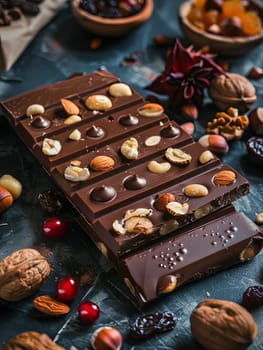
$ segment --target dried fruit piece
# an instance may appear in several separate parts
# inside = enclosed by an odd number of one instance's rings
[[[139,147],[138,142],[135,137],[131,137],[131,138],[123,142],[120,149],[122,155],[126,158],[130,160],[137,159],[139,155]]]
[[[130,87],[127,84],[123,83],[113,83],[109,88],[109,94],[114,97],[131,96],[132,96],[132,91]]]
[[[176,320],[174,314],[170,312],[155,312],[157,313],[148,314],[140,316],[135,319],[130,326],[130,336],[135,339],[141,339],[157,334],[163,333],[172,330],[176,325]]]
[[[93,96],[89,96],[85,101],[85,104],[88,109],[92,110],[105,111],[111,108],[112,107],[112,103],[110,99],[107,96],[103,95],[91,95]]]
[[[74,115],[79,115],[80,113],[79,107],[73,102],[67,99],[61,99],[60,101],[65,111],[69,116]]]
[[[183,204],[173,201],[175,202],[169,202],[166,207],[166,209],[171,215],[175,216],[179,216],[187,214],[187,213],[189,209],[189,204],[187,203],[183,203]]]
[[[191,328],[191,332],[196,339],[205,349],[214,350],[222,349],[235,350],[245,349],[257,336],[257,327],[251,314],[243,307],[233,302],[213,299],[208,299],[199,303],[193,311],[190,318]]]
[[[251,137],[247,142],[247,149],[253,160],[257,164],[261,166],[263,165],[263,138],[259,137]]]
[[[206,186],[199,184],[190,184],[186,186],[185,186],[183,190],[184,194],[189,197],[202,197],[207,196],[209,192]]]
[[[163,174],[167,172],[171,169],[171,163],[167,162],[158,162],[154,160],[152,161],[150,161],[147,166],[148,170],[154,173],[161,174]]]
[[[263,305],[263,286],[259,286],[255,285],[256,286],[251,286],[246,289],[243,294],[242,300],[242,304],[247,307],[250,307]]]
[[[173,148],[169,147],[165,152],[165,157],[172,163],[178,165],[183,165],[183,166],[187,165],[191,162],[192,158],[192,156],[190,155],[178,148]]]
[[[100,155],[93,158],[90,162],[90,168],[95,171],[106,171],[111,169],[114,167],[115,163],[114,159],[108,156],[104,155]]]
[[[84,168],[79,167],[79,166],[78,166],[71,165],[67,166],[64,172],[64,176],[66,180],[74,182],[86,181],[90,176],[90,172],[88,168],[84,167]]]
[[[224,170],[220,171],[216,174],[215,175],[213,179],[214,184],[218,186],[224,186],[232,184],[235,180],[236,179],[236,175],[233,171],[227,170]]]
[[[52,139],[46,138],[43,140],[42,149],[43,154],[44,154],[48,156],[53,156],[59,154],[62,148],[60,141]]]
[[[36,309],[46,314],[53,316],[58,316],[67,314],[70,310],[70,307],[64,303],[60,302],[48,295],[37,296],[33,301],[33,304]]]
[[[94,303],[90,301],[84,301],[80,303],[78,307],[78,312],[80,320],[85,323],[90,324],[94,322],[98,318],[100,314],[100,310],[97,304]]]

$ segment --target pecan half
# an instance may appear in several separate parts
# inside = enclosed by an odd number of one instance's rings
[[[70,311],[70,307],[66,304],[59,301],[58,301],[50,296],[46,295],[42,295],[44,296],[39,296],[34,299],[33,302],[35,308],[40,311],[46,314],[53,316],[65,315],[66,314]]]

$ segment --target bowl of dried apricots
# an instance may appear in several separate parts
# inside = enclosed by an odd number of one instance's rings
[[[263,3],[258,0],[187,0],[180,5],[179,12],[179,17],[182,30],[186,38],[197,48],[208,46],[210,51],[220,55],[231,56],[235,56],[240,55],[257,46],[263,41]]]

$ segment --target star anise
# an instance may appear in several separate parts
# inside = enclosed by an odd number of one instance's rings
[[[147,88],[148,89],[156,93],[169,96],[169,106],[172,111],[176,111],[183,106],[188,105],[198,108],[203,104],[204,94],[204,90],[209,87],[210,82],[216,75],[224,73],[223,69],[213,61],[213,57],[209,53],[201,51],[193,51],[192,47],[186,49],[182,45],[178,38],[174,46],[168,55],[163,73],[154,80]]]

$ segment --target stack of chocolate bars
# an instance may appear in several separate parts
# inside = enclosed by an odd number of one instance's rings
[[[207,151],[164,113],[161,105],[146,102],[137,92],[106,70],[99,70],[88,74],[80,75],[12,97],[0,103],[17,134],[61,190],[79,214],[77,220],[102,252],[113,264],[140,304],[145,304],[173,291],[181,285],[236,264],[250,260],[260,251],[263,241],[262,231],[243,214],[235,211],[231,203],[249,192],[249,182],[229,166],[224,164],[214,155]]]

